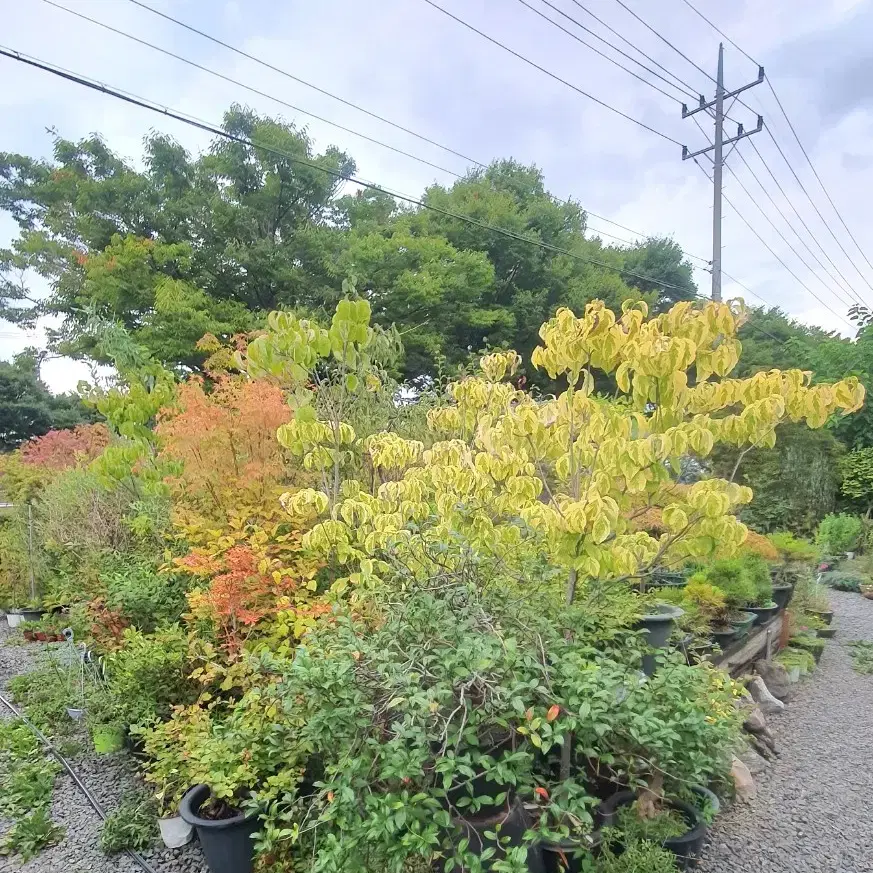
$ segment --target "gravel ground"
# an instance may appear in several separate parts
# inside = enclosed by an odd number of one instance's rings
[[[0,858],[0,873],[133,873],[142,869],[126,854],[106,857],[99,848],[101,821],[80,790],[66,771],[61,771],[56,780],[52,806],[52,819],[67,830],[64,839],[55,846],[48,847],[25,864],[18,858]],[[83,741],[83,746],[89,750],[70,760],[71,766],[107,813],[111,812],[124,792],[143,787],[136,775],[132,759],[125,753],[99,757]],[[154,849],[142,853],[157,873],[207,873],[207,868],[196,842],[177,850],[167,850],[156,836]],[[0,622],[0,688],[5,689],[9,679],[28,670],[37,652],[44,648],[44,644],[6,645],[11,633],[4,618]],[[0,718],[10,717],[9,711],[0,704]],[[6,829],[0,821],[0,834]]]
[[[855,639],[873,640],[873,602],[854,594],[832,591],[831,600],[835,611],[836,639],[828,643],[817,671],[802,683],[783,713],[770,719],[781,757],[756,779],[758,797],[748,805],[737,804],[717,819],[700,873],[873,873],[873,758],[873,676],[860,676],[853,671],[847,641]]]

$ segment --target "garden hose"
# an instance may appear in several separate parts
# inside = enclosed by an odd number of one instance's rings
[[[88,788],[74,771],[69,763],[36,726],[6,698],[0,693],[0,702],[8,708],[16,717],[20,719],[45,747],[61,764],[85,796],[102,821],[106,822],[107,816],[97,800]],[[126,854],[133,860],[147,873],[158,873],[146,859],[133,850],[125,850]]]

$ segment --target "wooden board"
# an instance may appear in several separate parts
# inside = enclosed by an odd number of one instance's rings
[[[732,645],[718,657],[713,657],[711,662],[724,669],[733,676],[741,674],[749,666],[759,659],[767,657],[769,648],[769,653],[774,654],[778,649],[784,613],[780,613],[764,625],[755,628],[750,635]]]

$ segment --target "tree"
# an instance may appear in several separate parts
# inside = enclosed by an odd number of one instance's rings
[[[124,318],[133,335],[163,362],[188,367],[196,362],[191,336],[203,326],[216,335],[238,329],[244,313],[260,313],[282,306],[317,305],[334,292],[331,266],[343,238],[334,217],[334,198],[343,176],[354,172],[354,163],[346,154],[332,147],[317,155],[306,132],[234,106],[225,115],[223,128],[230,133],[262,143],[331,172],[303,166],[271,152],[218,138],[204,155],[192,159],[181,146],[163,135],[151,135],[145,142],[145,171],[136,172],[95,136],[75,143],[56,137],[53,161],[40,161],[14,154],[0,154],[0,206],[18,222],[20,233],[10,250],[0,253],[0,297],[22,322],[50,312],[64,316],[64,329],[52,337],[53,344],[72,354],[87,355],[93,347],[81,334],[91,314],[110,319]],[[33,269],[51,283],[52,294],[40,304],[27,306],[20,285],[21,270]],[[177,338],[171,325],[182,326]]]
[[[9,451],[31,438],[41,436],[53,429],[67,428],[93,420],[93,415],[75,394],[53,395],[39,377],[39,357],[35,352],[30,351],[17,355],[11,362],[0,362],[0,451]]]
[[[869,519],[873,510],[873,446],[861,449],[857,449],[851,452],[842,459],[841,468],[843,479],[841,489],[843,494],[855,501],[862,507],[865,513],[865,517]]]

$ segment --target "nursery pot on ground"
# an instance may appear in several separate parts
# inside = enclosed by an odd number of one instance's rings
[[[822,629],[817,630],[817,637],[824,639],[832,639],[836,636],[837,628],[834,626],[829,626],[829,627]]]
[[[23,633],[24,640],[28,642],[33,642],[36,638],[36,633],[31,630],[24,630]]]
[[[832,610],[828,610],[822,611],[810,609],[806,611],[811,615],[815,616],[819,618],[827,624],[830,625],[833,619],[834,614]]]
[[[756,618],[755,625],[758,626],[765,624],[773,618],[778,613],[779,609],[778,605],[774,604],[770,606],[758,607],[746,607],[747,611],[755,614]]]
[[[194,827],[183,819],[180,815],[167,817],[158,819],[158,823],[161,837],[166,847],[174,849],[179,848],[189,843],[193,836]]]
[[[83,716],[85,711],[83,708],[71,707],[67,707],[66,711],[71,720],[76,721],[80,721]]]
[[[593,852],[597,851],[600,841],[600,834],[595,832],[585,841],[573,840],[568,838],[557,843],[544,842],[539,844],[542,861],[542,870],[546,873],[581,873],[583,861]]]
[[[15,628],[24,622],[24,619],[20,612],[10,610],[6,616],[7,623],[10,628]]]
[[[784,610],[788,605],[793,597],[794,587],[790,582],[775,583],[772,588],[772,598],[780,610]]]
[[[211,794],[209,786],[202,784],[190,789],[182,799],[179,811],[183,820],[196,829],[207,864],[212,873],[252,873],[254,862],[254,849],[252,837],[259,828],[259,822],[256,813],[245,814],[241,812],[231,818],[221,819],[210,819],[200,816],[200,810]]]
[[[35,622],[40,620],[44,613],[42,609],[36,609],[19,608],[9,610],[7,617],[10,626],[14,627],[23,622]],[[13,625],[10,619],[16,616],[18,617]]]
[[[638,622],[637,627],[645,632],[646,641],[649,647],[656,649],[666,648],[675,621],[685,613],[681,608],[668,604],[658,604],[654,613],[646,615]],[[654,673],[656,664],[654,655],[648,654],[643,657],[643,671],[650,676]]]
[[[700,801],[696,805],[699,811],[703,816],[703,807],[708,805],[713,817],[717,816],[721,810],[721,804],[717,795],[708,788],[698,785],[692,785],[689,790]]]
[[[746,611],[741,611],[736,619],[730,621],[731,626],[737,630],[737,637],[744,636],[748,633],[755,622],[757,617],[754,613]]]
[[[723,650],[728,647],[731,642],[736,638],[738,632],[736,628],[732,626],[727,628],[715,628],[711,630],[710,637],[714,643],[720,646]]]
[[[688,825],[688,831],[684,834],[664,840],[662,846],[675,855],[679,869],[686,870],[694,867],[705,842],[707,831],[707,827],[699,811],[692,805],[676,800],[668,800],[667,805],[682,815]],[[635,791],[625,790],[617,793],[600,804],[598,811],[601,827],[606,828],[616,827],[618,823],[618,810],[633,803],[637,798]]]
[[[453,819],[456,826],[455,837],[458,845],[463,840],[468,841],[468,851],[477,856],[481,856],[487,850],[492,850],[485,865],[485,869],[492,869],[491,865],[496,861],[505,859],[507,849],[524,845],[524,835],[530,826],[530,820],[521,802],[516,800],[511,806],[507,806],[498,813],[481,816],[471,816],[461,819]],[[541,846],[534,844],[529,847],[527,853],[527,870],[531,873],[545,873]],[[434,870],[445,871],[445,861],[439,858],[433,865]],[[453,873],[462,873],[462,868],[456,865]]]

